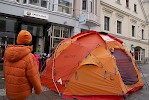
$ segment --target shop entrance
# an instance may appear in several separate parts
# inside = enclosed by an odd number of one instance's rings
[[[6,32],[0,32],[0,62],[3,62],[4,52],[8,44],[9,45],[15,44],[15,34],[14,33]]]
[[[44,49],[44,44],[43,31],[43,26],[41,25],[32,25],[22,24],[21,27],[22,30],[26,30],[30,32],[32,34],[32,38],[33,52],[34,53],[42,54],[44,51],[43,47]]]
[[[142,62],[144,60],[145,56],[145,50],[140,47],[139,48],[138,46],[134,48],[135,60],[138,62]]]
[[[7,37],[1,37],[0,40],[0,62],[3,62],[4,52],[7,45]]]
[[[3,59],[2,59],[4,55],[5,48],[6,48],[8,44],[15,44],[15,38],[17,27],[17,19],[15,18],[9,17],[11,16],[0,15],[0,62],[3,62]]]

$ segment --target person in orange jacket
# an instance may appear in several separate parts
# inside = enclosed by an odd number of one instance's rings
[[[4,73],[6,88],[6,95],[9,100],[25,100],[32,92],[32,88],[34,88],[36,94],[38,94],[42,93],[42,88],[40,80],[40,76],[37,68],[38,68],[33,54],[31,53],[33,49],[32,50],[32,46],[29,46],[29,45],[32,40],[32,36],[29,32],[25,30],[21,30],[18,35],[17,38],[16,43],[17,41],[17,45],[11,45],[6,48],[4,56],[5,56],[4,63]]]

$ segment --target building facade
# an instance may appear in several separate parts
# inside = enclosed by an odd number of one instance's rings
[[[143,6],[145,10],[146,16],[147,14],[148,24],[148,35],[149,33],[149,0],[142,0]],[[147,60],[149,63],[149,58]],[[148,46],[149,46],[149,45],[148,44]]]
[[[101,31],[100,30],[100,11],[99,13],[100,5],[100,0],[73,0],[75,1],[74,8],[74,16],[76,19],[76,27],[74,33],[76,34],[82,31],[89,30]]]
[[[147,16],[148,20],[149,18],[149,0],[142,0],[143,6],[145,10],[145,12]]]
[[[100,9],[101,15],[100,19],[102,24],[101,25],[101,31],[103,31],[111,34],[119,38],[124,42],[123,44],[125,48],[131,52],[136,61],[140,62],[144,62],[149,56],[149,40],[148,22],[147,17],[144,10],[142,3],[140,0],[101,0],[101,7]]]
[[[147,15],[148,23],[149,24],[149,0],[142,0],[143,5],[146,15]],[[148,26],[148,30],[149,30],[149,25]],[[149,31],[148,31],[148,32],[149,32]]]
[[[38,53],[39,47],[41,48],[41,52],[44,53],[49,53],[52,49],[56,47],[60,41],[71,36],[76,34],[82,31],[90,29],[93,30],[99,30],[100,26],[99,25],[99,15],[98,8],[100,3],[99,0],[0,0],[0,58],[2,58],[6,47],[9,44],[15,44],[17,35],[19,31],[23,29],[28,31],[32,34],[33,38],[32,43],[34,48],[33,49],[33,53]]]
[[[17,35],[19,31],[23,29],[28,31],[32,34],[33,38],[32,45],[33,43],[33,53],[38,53],[39,47],[41,48],[41,53],[49,53],[52,49],[56,47],[60,41],[64,39],[72,36],[80,32],[87,30],[103,31],[104,32],[110,33],[123,40],[125,44],[123,44],[132,54],[137,61],[141,62],[145,60],[145,59],[149,57],[149,41],[148,43],[149,36],[148,34],[149,32],[147,20],[147,17],[144,10],[142,6],[142,2],[139,0],[134,1],[126,0],[0,0],[0,58],[2,58],[5,49],[8,44],[15,44]],[[149,9],[147,5],[145,9]]]
[[[0,35],[1,53],[1,57],[3,56],[3,52],[7,45],[10,44],[15,44],[16,37],[19,31],[23,29],[27,30],[31,33],[33,37],[33,41],[32,42],[34,48],[32,52],[36,53],[39,46],[41,47],[41,52],[46,53],[47,53],[58,44],[60,40],[70,37],[72,34],[73,28],[75,27],[76,19],[72,17],[73,15],[73,0],[53,0],[50,1],[46,0],[1,0],[0,3]]]

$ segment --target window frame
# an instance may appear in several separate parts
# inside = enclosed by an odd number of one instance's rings
[[[117,21],[117,33],[122,34],[122,22],[118,20]]]
[[[87,0],[82,0],[82,10],[87,10]]]
[[[129,0],[126,0],[126,7],[129,8]]]
[[[120,0],[117,0],[117,3],[120,3]]]
[[[141,30],[141,36],[143,37],[141,37],[143,41],[144,39],[144,29]]]
[[[132,37],[135,37],[135,28],[136,28],[133,24],[132,26]]]
[[[106,16],[104,16],[104,30],[109,31],[110,31],[110,17]]]
[[[73,5],[74,1],[72,0],[68,2],[71,3],[72,3],[70,8],[70,6],[67,6],[63,4],[59,4],[59,0],[55,0],[57,1],[57,4],[54,4],[54,9],[58,9],[57,10],[57,11],[63,13],[71,15],[73,14]],[[62,6],[60,7],[67,9],[65,8],[69,9],[69,10],[68,13],[63,11],[65,10],[63,8],[62,11],[59,11],[59,6]],[[71,13],[69,13],[69,11],[71,11]],[[55,7],[56,7],[57,8],[55,8]],[[54,11],[55,11],[56,10],[54,10]]]
[[[137,12],[137,6],[138,5],[134,4],[134,12]]]
[[[94,0],[93,0],[91,1],[90,2],[90,13],[94,13]]]
[[[98,9],[97,11],[98,7],[98,2],[99,1],[95,0],[95,15],[98,15]]]
[[[43,8],[47,8],[48,9],[49,4],[48,6],[49,1],[45,0],[41,0],[43,1],[39,0],[39,3],[38,1],[37,5],[34,3],[35,4],[31,3],[31,0],[27,0],[27,2],[26,3],[30,5],[41,7]],[[42,1],[45,2],[46,2],[46,7],[42,6]]]
[[[55,44],[59,45],[56,43],[62,40],[66,39],[64,34],[66,33],[63,31],[66,31],[65,28],[68,29],[69,34],[68,32],[68,38],[71,37],[72,33],[71,32],[71,28],[70,27],[66,27],[59,25],[54,25],[50,26],[52,27],[51,39],[50,43],[52,44],[50,44],[52,48],[55,48],[56,45]],[[58,30],[59,30],[59,37],[55,36],[55,31]]]

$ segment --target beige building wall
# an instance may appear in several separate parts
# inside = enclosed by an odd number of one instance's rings
[[[74,35],[82,31],[83,30],[93,30],[100,31],[100,14],[99,16],[100,12],[99,13],[100,5],[100,0],[84,0],[85,3],[86,1],[86,9],[83,9],[83,0],[74,0],[74,16],[76,19],[76,24],[74,30]],[[85,23],[80,23],[80,19],[81,17],[79,16],[83,14],[84,15],[83,19],[87,20],[86,21]],[[91,10],[92,7],[92,12]]]
[[[101,0],[100,12],[101,14],[100,20],[101,24],[101,31],[103,31],[109,33],[110,33],[123,40],[124,42],[124,44],[123,44],[127,49],[128,50],[133,52],[135,47],[138,47],[142,49],[141,53],[145,55],[144,56],[143,59],[149,57],[149,46],[148,48],[149,42],[149,33],[147,23],[147,17],[145,14],[144,9],[140,0],[129,0],[129,7],[126,7],[126,0],[121,0],[118,2],[119,0]],[[109,31],[105,30],[104,27],[104,18],[105,16],[110,18],[109,25]],[[117,21],[120,21],[122,24],[121,29],[121,33],[117,33]],[[133,38],[132,33],[132,25],[135,26],[135,35]],[[142,39],[142,30],[144,30],[144,39]],[[134,3],[136,6],[136,13],[134,10]]]
[[[146,16],[147,14],[148,24],[148,35],[149,33],[149,0],[142,0],[143,6],[145,10]],[[148,44],[148,46],[149,46],[149,45]]]
[[[146,14],[149,20],[149,0],[142,0],[144,9],[145,9]]]

